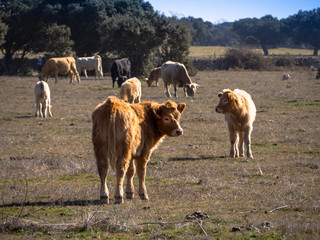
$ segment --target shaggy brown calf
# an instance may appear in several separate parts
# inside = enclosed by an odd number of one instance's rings
[[[145,184],[146,170],[146,166],[152,153],[155,148],[166,135],[174,137],[184,134],[179,122],[181,114],[184,111],[186,104],[184,103],[177,104],[169,100],[165,103],[161,104],[154,102],[143,102],[136,104],[129,104],[115,97],[108,97],[105,101],[97,106],[92,115],[93,124],[92,135],[92,140],[99,174],[101,182],[100,199],[109,202],[109,194],[106,182],[109,164],[116,170],[117,184],[114,203],[123,203],[123,184],[125,175],[127,176],[126,195],[127,199],[132,199],[134,195],[133,177],[137,167],[137,173],[139,180],[139,195],[142,200],[148,200],[148,196]]]
[[[251,134],[253,127],[253,123],[255,119],[256,113],[256,108],[254,103],[250,95],[246,92],[242,90],[236,89],[232,92],[229,88],[222,91],[224,92],[218,94],[220,101],[216,108],[216,112],[225,114],[225,119],[228,125],[229,132],[231,145],[230,156],[234,158],[239,156],[244,156],[244,141],[247,148],[247,157],[252,159],[253,157],[251,149]],[[238,147],[239,141],[240,139],[240,150]]]

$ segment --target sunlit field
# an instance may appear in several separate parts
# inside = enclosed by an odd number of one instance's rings
[[[229,71],[200,71],[191,79],[201,86],[193,99],[184,97],[182,89],[178,89],[179,97],[173,101],[185,102],[187,106],[180,122],[185,134],[176,138],[167,137],[154,152],[148,165],[146,183],[150,201],[146,202],[139,199],[128,200],[122,205],[114,205],[112,199],[108,205],[100,205],[99,198],[100,182],[96,168],[91,140],[91,114],[96,105],[111,95],[119,96],[119,88],[112,88],[111,78],[105,76],[103,80],[85,79],[79,84],[69,84],[67,78],[59,78],[57,85],[51,77],[50,82],[53,118],[43,119],[34,117],[35,109],[33,90],[37,81],[36,77],[0,77],[0,194],[1,198],[0,239],[66,239],[259,239],[320,239],[320,139],[320,80],[315,79],[316,72],[300,69],[288,72],[293,78],[282,81],[283,72]],[[222,114],[217,114],[214,109],[218,102],[217,94],[225,88],[241,88],[250,93],[257,107],[257,114],[252,136],[252,148],[254,159],[228,157],[230,147],[227,127]],[[161,79],[158,87],[148,87],[143,81],[142,100],[167,101]],[[111,197],[113,198],[116,181],[114,171],[110,171],[108,182]],[[137,176],[133,184],[138,187]]]
[[[230,47],[212,46],[191,46],[189,50],[190,50],[190,52],[189,57],[194,58],[212,58],[224,56],[226,52]],[[314,50],[310,49],[302,49],[282,48],[276,48],[274,49],[269,49],[269,54],[270,56],[275,55],[283,55],[302,56],[312,56]],[[263,50],[258,48],[257,48],[252,49],[256,52],[263,54]]]

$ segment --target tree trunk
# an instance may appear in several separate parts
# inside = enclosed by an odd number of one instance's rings
[[[314,56],[318,56],[318,53],[319,47],[314,47],[313,57]]]
[[[261,44],[262,49],[264,53],[264,56],[268,56],[268,50],[265,44]]]

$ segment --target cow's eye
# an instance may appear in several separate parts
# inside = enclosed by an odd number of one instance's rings
[[[164,120],[166,121],[170,121],[170,118],[169,117],[165,117]]]
[[[224,99],[223,101],[224,103],[228,102],[228,99]]]

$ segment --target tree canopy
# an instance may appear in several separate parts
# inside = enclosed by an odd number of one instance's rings
[[[259,19],[255,18],[251,19],[250,18],[242,19],[233,23],[233,31],[237,33],[243,42],[249,44],[259,44],[264,51],[264,55],[268,55],[268,46],[275,46],[281,42],[280,23],[278,19],[271,16],[272,15],[267,15]]]
[[[182,34],[179,38],[179,42],[183,47],[178,48],[176,43],[172,39],[173,34],[172,29],[176,27],[178,32],[188,32],[182,24],[177,29],[177,25],[164,16],[155,11],[149,2],[141,0],[69,0],[17,0],[5,1],[1,0],[0,11],[2,18],[0,22],[0,29],[9,29],[1,41],[0,49],[4,55],[8,73],[13,72],[12,65],[12,59],[17,56],[23,59],[27,53],[40,53],[44,52],[51,56],[66,56],[74,52],[76,56],[90,56],[94,54],[113,54],[120,57],[128,57],[132,62],[132,70],[135,75],[141,75],[150,70],[156,52],[160,54],[164,44],[171,49],[171,60],[186,59],[184,55],[188,54],[189,42],[188,34]]]
[[[282,31],[285,36],[292,39],[296,44],[300,44],[311,45],[314,50],[314,56],[318,56],[318,51],[320,47],[320,7],[311,11],[300,11],[296,14],[287,18],[282,20]]]

